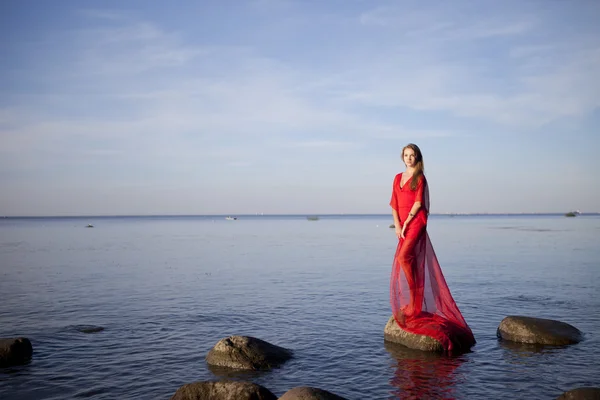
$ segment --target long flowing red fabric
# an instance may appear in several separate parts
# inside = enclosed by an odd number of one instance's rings
[[[411,189],[411,178],[400,188],[402,173],[395,177],[390,205],[397,211],[401,224],[405,221],[415,201],[420,201],[422,206],[407,226],[404,239],[399,240],[393,263],[390,286],[390,300],[394,317],[398,325],[407,332],[429,336],[439,341],[447,352],[464,351],[470,349],[475,343],[475,339],[453,298],[444,277],[426,229],[430,205],[428,186],[425,177],[421,176],[415,190]]]

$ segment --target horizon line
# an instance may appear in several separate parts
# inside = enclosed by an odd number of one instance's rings
[[[100,214],[62,215],[2,215],[0,219],[35,218],[115,218],[120,217],[124,218],[145,217],[229,217],[260,217],[283,216],[295,216],[299,217],[314,216],[326,217],[331,216],[388,216],[392,213],[315,213],[252,213],[239,214],[231,213],[229,214]],[[501,212],[447,212],[443,213],[431,213],[430,216],[483,216],[487,215],[491,216],[546,215],[565,215],[565,212],[513,212],[509,213]],[[580,215],[600,215],[600,212],[581,212]]]

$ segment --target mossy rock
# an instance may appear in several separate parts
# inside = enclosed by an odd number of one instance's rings
[[[278,398],[270,391],[264,387],[250,382],[228,381],[218,381],[216,382],[207,381],[203,382],[196,382],[184,385],[177,390],[170,400],[263,400],[275,400]]]
[[[389,342],[396,343],[412,349],[439,353],[444,352],[444,347],[439,341],[429,336],[416,334],[405,331],[397,324],[393,316],[391,316],[384,329],[384,339]]]
[[[31,360],[33,352],[32,344],[28,338],[22,337],[16,338],[4,338],[0,339],[0,367],[6,367],[26,364]]]
[[[257,338],[246,336],[230,336],[219,341],[210,351],[206,357],[206,361],[209,365],[242,370],[267,370],[277,366],[286,361],[292,357],[292,351],[269,343]]]
[[[305,386],[297,387],[290,390],[281,396],[278,400],[346,400],[346,399],[333,393],[327,391],[322,389],[311,387]]]
[[[580,342],[583,338],[583,333],[573,326],[563,322],[554,320],[522,316],[508,316],[501,321],[497,331],[498,338],[514,342],[521,343],[544,345],[554,345],[559,346],[573,344]]]
[[[594,387],[582,387],[565,392],[555,400],[600,400],[600,388]]]

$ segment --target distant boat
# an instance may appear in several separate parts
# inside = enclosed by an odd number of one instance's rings
[[[234,217],[228,216],[224,218],[227,220],[237,220],[237,217]]]
[[[92,228],[95,227],[91,224],[87,224],[86,228]]]
[[[581,214],[582,213],[578,210],[574,210],[576,211],[571,211],[565,214],[566,217],[574,217]]]

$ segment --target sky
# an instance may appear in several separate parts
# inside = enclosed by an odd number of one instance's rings
[[[75,215],[144,215],[388,213],[393,177],[404,170],[400,152],[406,143],[415,143],[421,148],[430,189],[432,213],[600,212],[600,2],[593,0],[458,0],[450,1],[306,0],[170,0],[89,1],[2,0],[0,10],[0,216]]]

